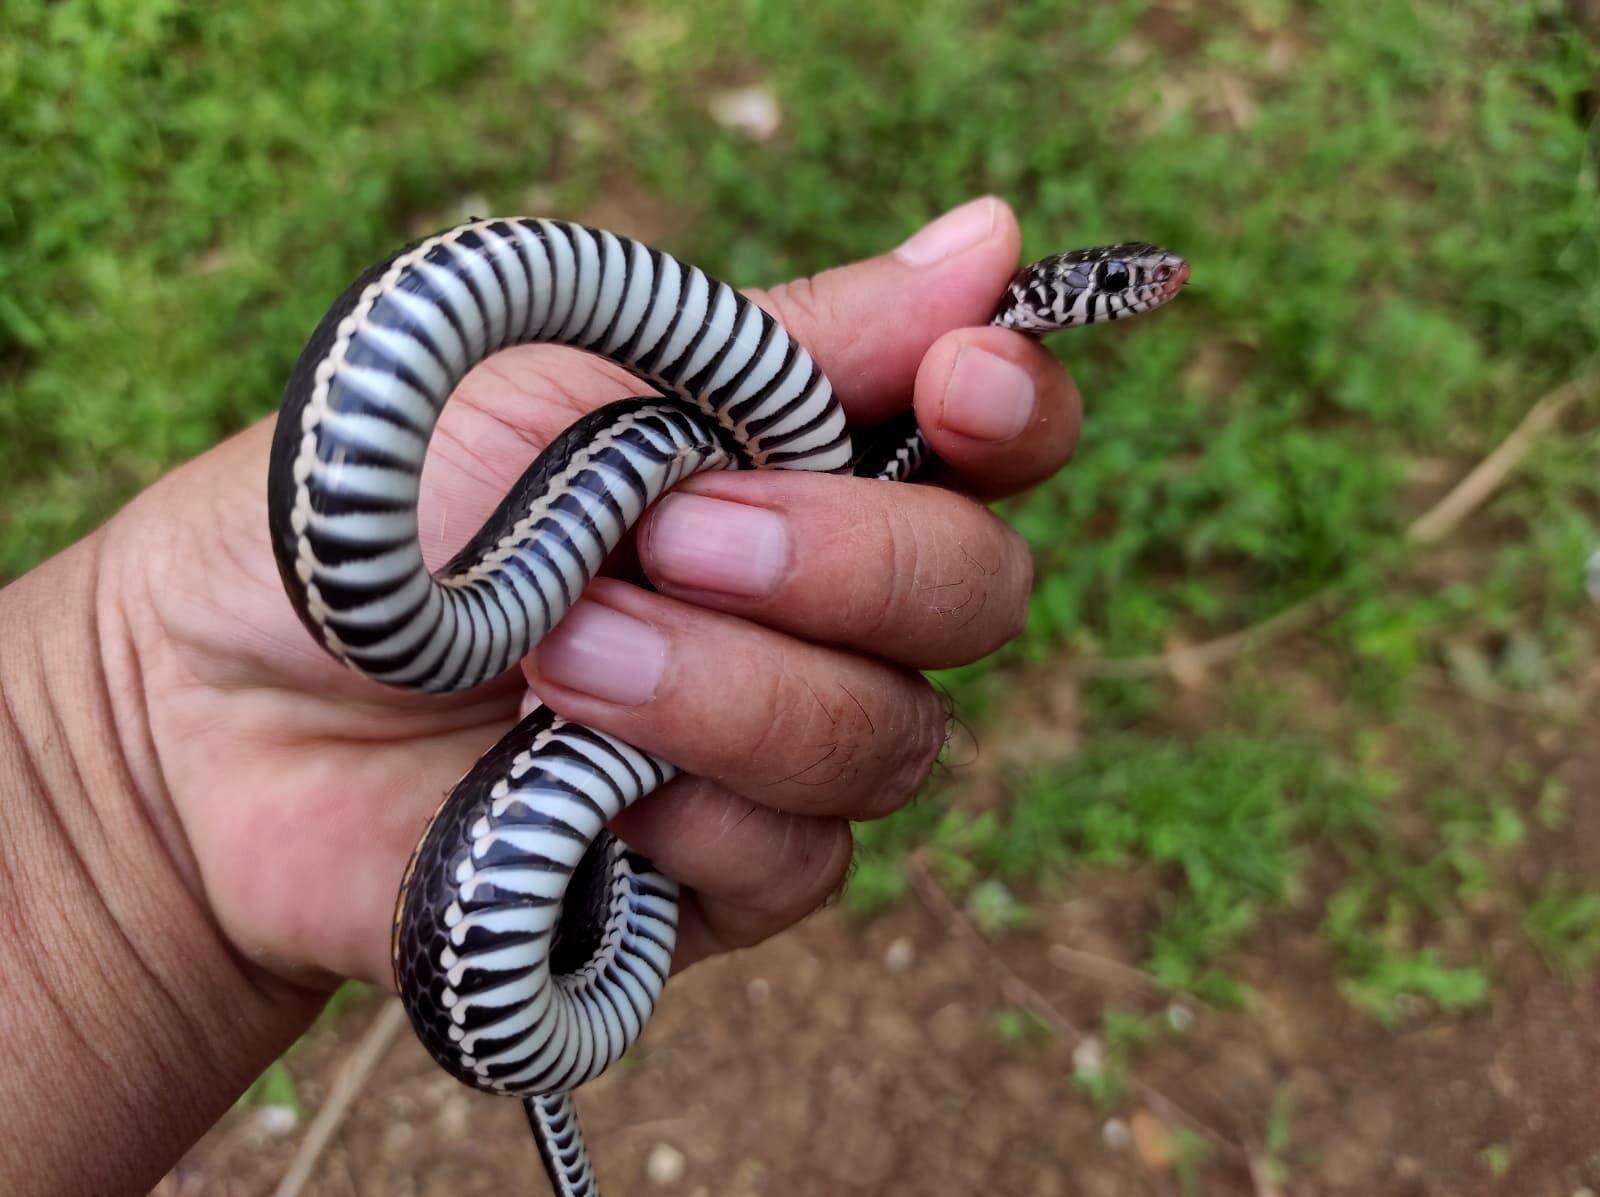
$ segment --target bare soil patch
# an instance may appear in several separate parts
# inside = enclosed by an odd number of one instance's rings
[[[1050,1195],[1243,1194],[1272,1191],[1241,1159],[1219,1150],[1190,1178],[1178,1166],[1168,1125],[1137,1099],[1100,1111],[1073,1084],[1073,1045],[1058,1037],[1008,1046],[996,1032],[995,1013],[1007,1008],[990,964],[931,910],[913,902],[865,925],[835,910],[758,949],[703,965],[675,981],[637,1052],[580,1096],[590,1140],[607,1192],[697,1195],[1002,1193]],[[1508,945],[1489,1008],[1471,1017],[1428,1017],[1396,1033],[1382,1030],[1338,997],[1329,950],[1310,916],[1273,920],[1232,963],[1255,995],[1240,1011],[1196,1010],[1192,1028],[1152,1046],[1137,1059],[1136,1075],[1263,1160],[1275,1111],[1288,1141],[1275,1152],[1285,1194],[1575,1194],[1600,1188],[1600,1107],[1591,1099],[1600,1069],[1600,991],[1567,987],[1518,946]],[[543,1190],[518,1104],[472,1093],[437,1071],[408,1037],[389,1054],[320,1163],[307,1193],[473,1197]],[[1149,898],[1139,876],[1089,876],[1064,899],[1040,903],[1039,931],[1005,938],[994,950],[1079,1026],[1094,1027],[1106,1003],[1152,1006],[1092,958],[1131,964],[1129,913]],[[259,1109],[236,1109],[164,1183],[171,1194],[268,1194],[288,1165],[304,1126],[274,1135]],[[290,1060],[302,1100],[314,1109],[377,1005],[371,1000],[308,1040]],[[1581,746],[1560,768],[1573,793],[1574,835],[1546,847],[1568,869],[1600,810],[1600,748]]]

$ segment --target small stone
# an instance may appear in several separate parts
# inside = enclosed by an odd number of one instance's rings
[[[765,978],[758,977],[751,980],[747,986],[747,997],[753,1005],[764,1005],[771,995],[771,983]]]
[[[712,98],[710,108],[713,119],[725,128],[735,129],[756,141],[767,141],[775,135],[781,123],[781,111],[775,97],[767,88],[757,85],[721,92]]]
[[[1164,1171],[1172,1166],[1173,1158],[1171,1136],[1166,1124],[1146,1110],[1140,1109],[1134,1113],[1130,1121],[1130,1132],[1137,1153],[1144,1164],[1153,1170]]]
[[[1107,1120],[1102,1129],[1103,1140],[1109,1148],[1119,1151],[1124,1150],[1129,1146],[1132,1137],[1128,1125],[1121,1119],[1113,1118]]]
[[[1185,1033],[1192,1028],[1195,1020],[1192,1010],[1187,1006],[1180,1003],[1173,1003],[1166,1009],[1166,1016],[1169,1027],[1174,1033],[1181,1034]]]
[[[299,1122],[298,1114],[292,1106],[280,1104],[271,1104],[260,1107],[255,1116],[255,1125],[261,1134],[271,1137],[278,1137],[293,1131]]]
[[[884,954],[884,965],[888,972],[894,975],[900,975],[909,970],[915,959],[915,945],[909,937],[898,937],[889,944]]]
[[[1103,1044],[1097,1036],[1085,1035],[1073,1049],[1072,1058],[1074,1074],[1083,1077],[1097,1077],[1105,1070],[1105,1054]]]
[[[647,1158],[646,1173],[651,1182],[659,1186],[668,1186],[678,1183],[684,1176],[686,1169],[686,1159],[682,1152],[666,1142],[659,1142],[653,1146]]]

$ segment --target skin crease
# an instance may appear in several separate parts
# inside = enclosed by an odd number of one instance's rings
[[[313,644],[286,601],[268,545],[264,478],[273,422],[264,421],[170,474],[87,540],[0,593],[0,778],[12,817],[0,848],[0,904],[12,933],[0,938],[0,993],[51,991],[54,1003],[0,1001],[0,1042],[22,1062],[0,1079],[0,1192],[142,1192],[313,1016],[329,984],[349,975],[389,985],[388,939],[398,879],[424,825],[449,787],[516,717],[523,681],[514,674],[466,695],[424,696],[385,690],[338,665]],[[1028,337],[982,326],[1019,260],[1019,232],[1007,206],[985,198],[949,218],[967,235],[948,257],[913,264],[892,254],[753,295],[807,345],[829,375],[853,423],[872,424],[911,402],[942,466],[939,488],[774,472],[702,475],[679,490],[780,513],[791,545],[786,568],[769,594],[738,598],[663,573],[647,515],[637,534],[638,562],[659,593],[603,581],[584,599],[647,622],[666,637],[664,680],[650,701],[626,707],[577,692],[541,674],[538,651],[523,670],[550,707],[679,762],[694,772],[624,814],[615,830],[685,885],[677,967],[763,939],[806,916],[840,886],[850,859],[849,819],[880,817],[905,803],[925,779],[943,738],[945,712],[917,670],[975,660],[1017,633],[1032,570],[1019,538],[975,501],[1021,491],[1062,467],[1077,440],[1079,397],[1057,361]],[[504,352],[473,371],[450,401],[430,448],[422,505],[424,556],[437,565],[473,531],[546,441],[584,411],[645,388],[618,368],[574,351],[538,347]],[[959,435],[940,424],[961,350],[984,349],[1019,368],[1032,383],[1036,406],[1021,432],[1001,443]],[[113,1148],[87,1164],[61,1110],[99,1108]],[[177,1059],[188,1098],[161,1104]],[[40,907],[44,886],[79,894],[73,901]],[[7,1137],[27,1134],[26,1172],[10,1148]],[[814,766],[816,744],[831,745],[828,766]]]

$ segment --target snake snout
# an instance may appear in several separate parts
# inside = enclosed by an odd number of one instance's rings
[[[1176,296],[1189,280],[1191,273],[1191,267],[1187,261],[1176,255],[1171,255],[1177,260],[1169,267],[1170,274],[1161,285],[1161,295],[1163,303]]]

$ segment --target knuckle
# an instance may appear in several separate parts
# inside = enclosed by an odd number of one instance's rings
[[[1001,532],[1002,560],[1001,574],[1002,584],[1001,618],[999,623],[999,638],[990,651],[1016,638],[1024,629],[1028,619],[1034,575],[1034,564],[1032,554],[1025,538],[1005,521],[996,520]]]
[[[891,496],[879,509],[879,517],[864,531],[867,542],[862,547],[862,559],[873,564],[857,572],[857,584],[847,616],[848,625],[857,629],[860,636],[868,639],[880,637],[907,611],[918,574],[921,549],[916,524],[898,501]]]
[[[833,315],[833,303],[828,288],[819,285],[816,275],[800,277],[771,289],[769,296],[778,313],[781,322],[820,326],[830,323]]]
[[[780,654],[760,674],[763,679],[750,705],[753,726],[734,756],[742,767],[766,778],[757,784],[782,794],[789,808],[810,814],[832,807],[839,785],[848,785],[859,770],[859,745],[854,724],[841,718],[842,703],[838,712],[830,708],[804,674]]]
[[[831,357],[849,356],[861,342],[864,332],[858,322],[845,318],[840,306],[840,289],[823,274],[800,277],[769,290],[766,295],[780,323],[792,331],[798,330],[803,341],[813,340],[818,334],[826,333]]]
[[[824,904],[847,880],[853,855],[854,842],[848,823],[839,818],[781,816],[758,883],[736,899],[739,906],[756,917],[740,920],[741,930],[734,933],[739,946],[749,946],[796,922]]]
[[[847,822],[834,818],[807,818],[788,838],[788,858],[783,862],[785,875],[793,878],[793,889],[788,898],[787,911],[797,918],[803,916],[824,903],[842,885],[848,874],[853,854],[853,839]]]
[[[792,743],[797,730],[795,715],[797,701],[792,673],[782,660],[772,659],[756,673],[761,680],[750,697],[750,717],[753,721],[746,745],[737,754],[747,761],[761,761],[774,754],[781,755]]]
[[[908,690],[905,713],[895,723],[891,754],[883,780],[874,790],[872,808],[865,817],[878,818],[893,814],[909,803],[927,783],[946,740],[949,717],[943,698],[926,679],[913,675],[917,681]]]

